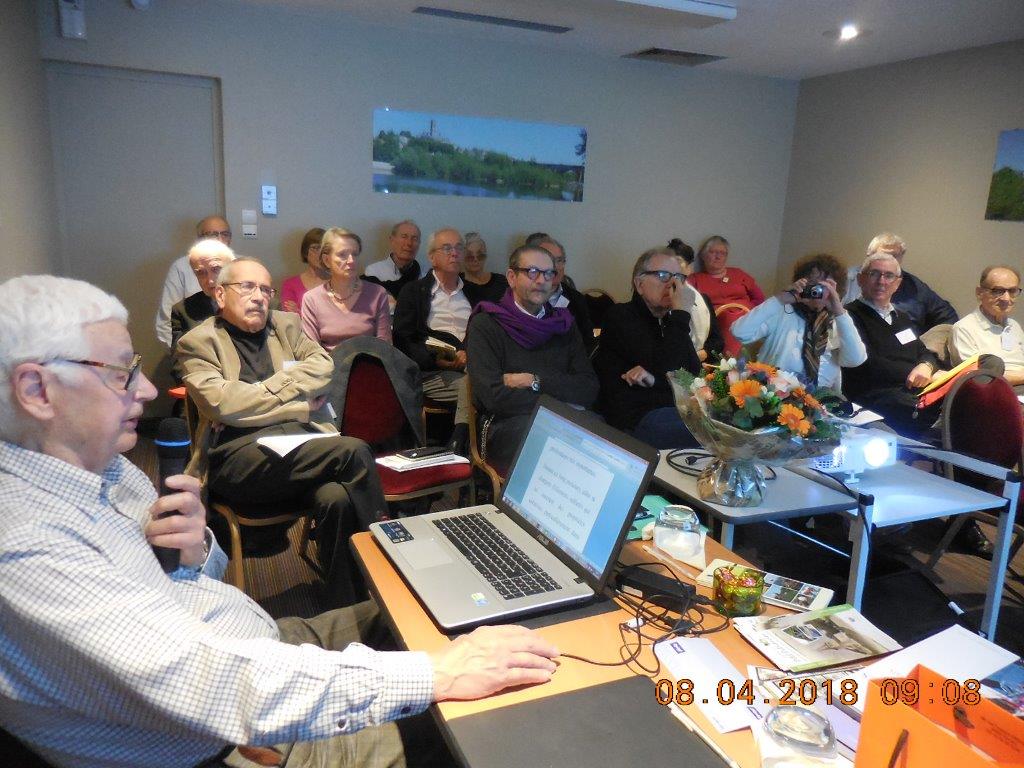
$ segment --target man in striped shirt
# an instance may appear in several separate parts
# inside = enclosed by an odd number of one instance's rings
[[[482,628],[433,653],[375,651],[360,642],[376,634],[376,606],[366,602],[307,620],[273,620],[247,596],[219,580],[227,560],[206,527],[197,480],[183,475],[167,480],[174,492],[159,498],[145,475],[119,454],[134,446],[143,404],[157,393],[142,372],[126,327],[127,313],[119,301],[85,282],[36,275],[0,283],[0,725],[56,766],[237,766],[236,743],[270,748],[254,756],[293,768],[317,765],[403,765],[404,758],[393,720],[419,712],[438,699],[482,697],[510,686],[549,680],[558,650],[530,631],[512,626]],[[153,555],[152,544],[181,550],[180,567],[166,575]]]

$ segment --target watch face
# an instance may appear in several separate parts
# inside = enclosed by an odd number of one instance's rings
[[[539,392],[540,387],[540,383],[539,379],[535,376],[531,385],[531,389],[536,392]]]

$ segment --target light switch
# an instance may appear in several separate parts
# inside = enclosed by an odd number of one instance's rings
[[[275,185],[263,185],[261,188],[261,199],[265,201],[268,200],[277,200],[277,190]]]
[[[264,216],[277,215],[277,203],[276,199],[262,199],[262,211]]]
[[[277,215],[277,189],[275,185],[262,185],[261,190],[262,212],[264,216]]]
[[[257,235],[257,224],[243,224],[242,229],[242,234],[245,239],[256,239]]]
[[[257,211],[254,209],[242,209],[242,224],[257,224],[258,220]]]

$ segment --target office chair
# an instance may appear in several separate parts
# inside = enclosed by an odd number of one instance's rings
[[[405,436],[413,432],[386,370],[380,361],[368,354],[359,354],[352,364],[349,376],[344,408],[341,418],[341,434],[364,440],[383,455],[401,448],[414,447],[415,440]],[[470,504],[475,504],[475,489],[472,482],[472,465],[462,463],[419,468],[401,472],[377,464],[386,502],[391,502],[417,498],[469,486]],[[421,419],[425,419],[425,414],[421,411]]]

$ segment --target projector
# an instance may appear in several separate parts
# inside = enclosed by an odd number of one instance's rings
[[[853,483],[859,481],[859,475],[865,471],[895,464],[897,453],[897,435],[877,430],[861,430],[845,430],[841,439],[841,444],[830,454],[809,460],[809,466],[826,473],[847,473],[847,483]]]

